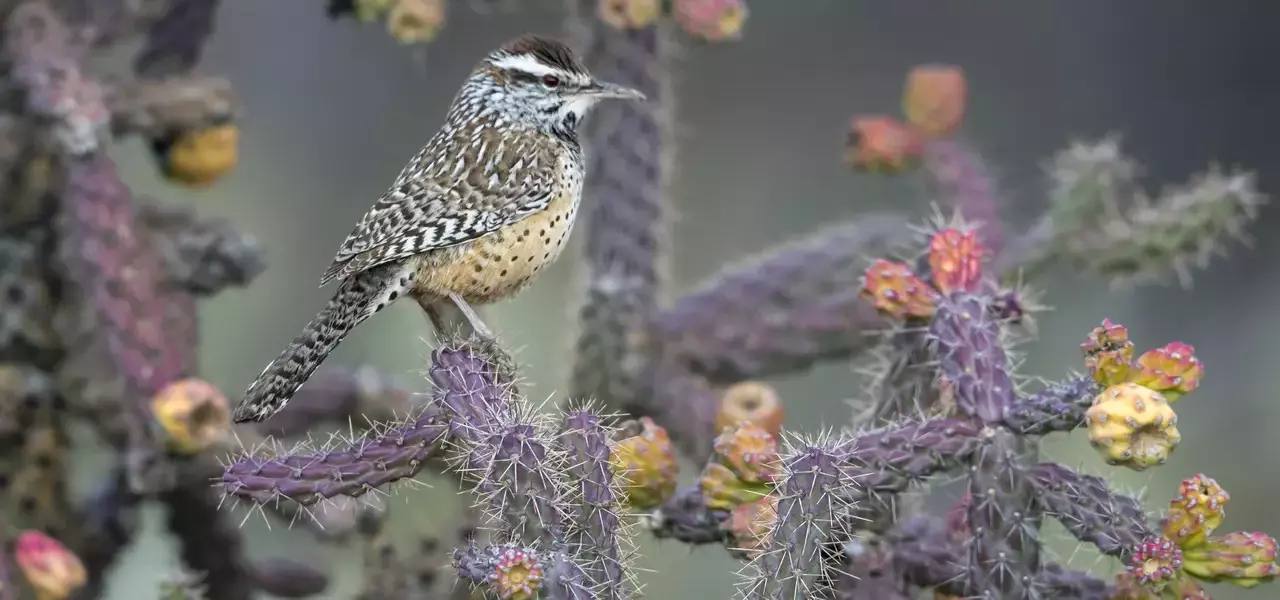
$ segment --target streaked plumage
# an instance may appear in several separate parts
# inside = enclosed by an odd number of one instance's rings
[[[342,281],[333,299],[248,389],[234,416],[235,422],[260,421],[279,411],[351,329],[401,297],[412,296],[426,310],[437,328],[444,326],[443,312],[457,310],[482,334],[488,332],[469,307],[509,297],[529,283],[534,275],[558,256],[573,225],[581,195],[585,163],[576,130],[590,107],[603,98],[643,99],[638,92],[594,80],[573,52],[562,43],[538,36],[524,36],[510,42],[483,59],[455,97],[443,126],[406,166],[342,244],[321,282]]]

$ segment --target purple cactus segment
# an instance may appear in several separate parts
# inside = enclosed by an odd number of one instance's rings
[[[1026,435],[1045,435],[1049,433],[1070,431],[1082,425],[1085,419],[1085,413],[1100,390],[1096,382],[1089,376],[1079,376],[1054,385],[1032,395],[1019,398],[1004,419],[1004,424],[1011,429]]]
[[[930,326],[930,337],[934,341],[941,374],[952,387],[957,407],[962,413],[989,423],[1000,422],[1014,403],[1015,391],[1006,354],[1002,342],[999,324],[991,314],[989,300],[980,296],[968,294],[957,294],[940,298],[936,314]]]
[[[984,443],[972,457],[968,491],[967,528],[971,536],[967,547],[966,576],[972,591],[980,597],[997,598],[1034,598],[1030,587],[1041,566],[1039,531],[1040,518],[1034,489],[1017,461],[1023,450],[1020,437],[1005,429],[996,429],[984,438]]]
[[[938,193],[946,203],[957,210],[965,220],[979,225],[978,229],[983,245],[993,253],[999,253],[1004,245],[1003,221],[1000,217],[1000,201],[996,194],[993,181],[980,156],[972,149],[954,139],[936,139],[924,146],[924,160],[926,168]]]
[[[556,441],[558,448],[567,458],[566,474],[571,480],[573,498],[569,501],[573,525],[569,540],[583,566],[587,585],[599,591],[603,600],[629,597],[621,525],[619,514],[621,500],[610,462],[611,451],[609,442],[613,432],[603,424],[600,416],[588,410],[573,410],[566,413]]]
[[[480,496],[480,505],[491,520],[501,523],[504,531],[513,536],[541,536],[549,540],[562,540],[565,534],[563,492],[558,456],[553,458],[542,433],[531,424],[517,418],[514,423],[499,426],[491,433],[474,444],[467,457],[467,464],[478,477],[474,490]]]
[[[450,436],[458,441],[475,442],[495,429],[494,421],[499,418],[498,412],[507,410],[508,390],[503,388],[508,385],[498,380],[498,368],[482,354],[463,347],[439,349],[433,352],[428,375],[436,388],[433,402],[448,418]]]
[[[147,33],[144,46],[133,62],[134,71],[140,75],[156,78],[189,71],[200,61],[206,41],[213,32],[220,0],[172,0],[166,13],[152,25]]]
[[[654,319],[651,336],[658,341],[671,360],[694,373],[718,383],[731,383],[805,369],[820,361],[853,355],[871,348],[876,338],[865,334],[885,326],[875,309],[859,296],[866,256],[882,256],[910,238],[910,230],[899,217],[869,216],[777,248],[752,261],[724,269],[699,290],[683,296]]]
[[[1125,557],[1128,551],[1143,541],[1160,535],[1147,520],[1142,504],[1137,499],[1111,491],[1104,479],[1083,474],[1056,463],[1042,463],[1032,468],[1029,479],[1036,489],[1037,498],[1046,515],[1056,518],[1078,540],[1095,545],[1102,553],[1113,556]]]
[[[593,600],[598,597],[584,581],[582,570],[564,553],[512,544],[482,546],[472,545],[454,550],[453,563],[460,580],[487,591],[500,598],[545,598],[549,600]]]
[[[964,464],[980,445],[981,425],[972,421],[958,418],[942,418],[887,427],[862,433],[843,443],[840,448],[849,467],[848,472],[856,476],[856,485],[844,488],[851,500],[859,501],[877,494],[894,494],[905,490],[910,483],[923,480],[935,474],[948,471]]]
[[[858,485],[844,469],[844,455],[836,449],[838,444],[828,443],[795,443],[781,454],[781,475],[776,482],[777,518],[766,537],[765,548],[753,561],[754,572],[748,588],[747,597],[757,599],[822,597],[818,591],[830,585],[832,572],[831,555],[848,536],[844,524],[850,507],[840,499],[849,496],[840,489]]]
[[[428,409],[412,422],[364,437],[340,449],[283,455],[264,459],[248,455],[225,468],[220,482],[224,494],[262,504],[285,498],[300,505],[309,506],[328,498],[339,496],[359,497],[369,491],[416,475],[435,452],[447,433],[447,426],[435,409]]]

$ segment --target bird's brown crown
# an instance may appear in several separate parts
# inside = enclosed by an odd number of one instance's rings
[[[544,65],[577,75],[587,75],[588,71],[583,63],[568,45],[556,39],[533,34],[526,34],[509,41],[500,48],[499,52],[510,56],[519,55],[530,55]]]

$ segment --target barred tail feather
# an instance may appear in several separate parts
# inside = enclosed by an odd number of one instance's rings
[[[352,275],[343,281],[334,296],[277,358],[269,364],[247,390],[233,416],[234,423],[262,421],[279,412],[351,330],[405,294],[412,283],[412,270],[400,261],[377,266]]]

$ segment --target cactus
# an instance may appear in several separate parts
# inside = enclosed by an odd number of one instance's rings
[[[3,53],[14,101],[0,112],[1,264],[0,409],[6,552],[0,559],[0,598],[100,598],[112,567],[137,534],[139,513],[152,502],[164,505],[183,567],[152,594],[168,599],[247,600],[259,594],[301,598],[325,593],[328,571],[293,559],[250,558],[239,531],[219,507],[238,503],[260,508],[272,519],[303,524],[323,543],[359,543],[365,552],[362,599],[465,598],[476,590],[505,599],[630,599],[643,595],[633,564],[639,535],[723,548],[744,563],[741,594],[750,598],[908,598],[926,591],[942,597],[1205,598],[1204,585],[1260,586],[1276,578],[1277,541],[1261,531],[1220,533],[1230,496],[1202,473],[1184,481],[1158,523],[1104,479],[1037,458],[1036,442],[1046,434],[1084,429],[1105,463],[1155,469],[1179,446],[1175,405],[1196,391],[1206,371],[1190,344],[1175,341],[1138,354],[1124,326],[1105,320],[1081,344],[1084,371],[1033,392],[1023,388],[1007,349],[1039,308],[1026,281],[1053,264],[1067,264],[1118,283],[1145,283],[1173,274],[1183,281],[1231,236],[1239,237],[1264,201],[1247,174],[1208,173],[1182,188],[1149,200],[1135,186],[1138,170],[1113,138],[1070,146],[1052,162],[1049,212],[1029,231],[1009,231],[1000,216],[1000,187],[961,133],[968,98],[963,69],[945,64],[921,65],[905,78],[901,116],[861,114],[852,118],[844,157],[856,171],[887,176],[919,174],[943,205],[920,240],[906,218],[879,214],[840,224],[726,269],[692,292],[667,302],[664,265],[674,159],[671,58],[679,41],[728,42],[745,34],[750,12],[741,0],[571,0],[571,24],[596,73],[645,90],[649,104],[622,107],[590,133],[593,158],[584,294],[570,401],[547,413],[519,392],[516,364],[496,340],[448,338],[430,356],[431,393],[417,398],[401,382],[366,368],[324,370],[268,423],[231,427],[224,395],[197,373],[199,301],[253,280],[264,268],[259,244],[227,223],[133,195],[105,150],[115,138],[142,137],[163,179],[184,188],[214,185],[239,164],[239,109],[229,81],[191,74],[214,27],[216,0],[146,2],[82,12],[46,0],[26,0],[5,10]],[[805,436],[785,428],[785,401],[764,379],[870,353],[878,357],[867,409],[846,429]],[[425,472],[446,473],[474,499],[452,543],[420,533],[404,548],[383,531],[387,513],[375,493]],[[328,12],[376,23],[401,44],[426,44],[446,25],[446,4],[439,0],[332,0]],[[82,504],[67,494],[68,423],[84,419],[119,458]],[[1114,581],[1056,565],[1043,551],[1040,528],[1047,518],[1125,566]],[[959,475],[968,485],[945,517],[907,509],[916,484]],[[108,77],[90,66],[88,53],[143,37],[130,77]],[[356,431],[325,444],[283,443],[336,423]],[[681,479],[678,453],[699,467]]]

